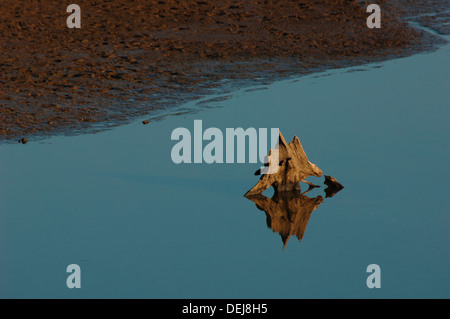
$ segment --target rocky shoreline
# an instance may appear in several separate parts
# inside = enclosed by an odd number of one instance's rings
[[[0,40],[0,141],[16,141],[26,137],[44,137],[57,134],[74,134],[90,132],[127,123],[140,116],[152,114],[209,93],[223,84],[225,80],[237,83],[254,83],[258,78],[269,82],[289,75],[306,74],[320,70],[389,59],[412,54],[433,48],[438,40],[418,30],[412,29],[405,21],[405,17],[420,13],[446,9],[444,1],[437,10],[435,2],[427,7],[423,1],[416,6],[389,1],[376,1],[382,7],[382,29],[369,29],[366,24],[368,3],[355,1],[335,0],[272,1],[266,0],[245,1],[235,0],[196,1],[192,0],[132,1],[128,0],[102,1],[76,1],[82,11],[82,28],[70,30],[66,24],[66,4],[48,0],[39,1],[5,0],[0,2]]]

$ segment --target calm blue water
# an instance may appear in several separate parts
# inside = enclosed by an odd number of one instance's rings
[[[236,92],[229,100],[216,102],[221,107],[189,115],[170,117],[144,126],[139,122],[98,134],[72,137],[56,137],[39,142],[0,146],[0,298],[11,298],[450,298],[450,206],[448,200],[449,154],[449,49],[448,44],[436,52],[365,66],[366,71],[349,72],[361,68],[345,69],[282,81],[258,90]],[[323,187],[306,194],[311,197],[322,196],[325,200],[311,215],[302,242],[292,236],[284,250],[280,235],[267,227],[265,214],[242,195],[259,180],[253,174],[260,164],[193,164],[177,165],[171,162],[171,131],[178,127],[193,129],[194,119],[203,119],[203,127],[233,128],[238,127],[279,127],[289,142],[297,134],[310,159],[328,175],[336,177],[346,188],[332,198],[325,198]],[[74,263],[81,266],[81,289],[68,289],[66,267]],[[374,263],[381,267],[381,289],[368,289],[366,266]]]

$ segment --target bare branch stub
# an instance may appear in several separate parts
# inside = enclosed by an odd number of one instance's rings
[[[325,190],[326,196],[326,198],[331,197],[332,197],[337,193],[345,187],[337,181],[334,177],[325,175],[324,174],[325,178],[324,184],[328,186],[327,187]]]

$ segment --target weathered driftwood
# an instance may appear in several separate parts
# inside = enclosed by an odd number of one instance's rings
[[[263,174],[257,184],[244,195],[249,196],[260,194],[271,186],[273,186],[276,192],[295,190],[300,190],[299,182],[301,181],[307,183],[311,186],[316,186],[304,180],[304,179],[310,176],[315,176],[319,177],[322,175],[322,171],[314,164],[309,161],[297,136],[295,136],[292,142],[288,144],[280,131],[278,148],[274,150],[272,148],[268,156],[268,164],[273,165],[272,160],[277,157],[275,152],[278,152],[279,167],[277,173],[267,174]],[[260,174],[260,170],[255,172],[255,176]]]
[[[295,235],[300,240],[303,238],[311,213],[324,201],[321,195],[314,198],[310,198],[297,191],[290,192],[275,193],[272,200],[261,194],[246,197],[255,203],[258,209],[263,210],[266,215],[267,226],[275,232],[279,233],[283,242],[283,249],[285,248],[291,235]]]

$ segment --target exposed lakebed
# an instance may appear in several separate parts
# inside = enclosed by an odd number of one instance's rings
[[[413,4],[409,1],[378,1],[382,8],[382,29],[369,29],[366,25],[366,4],[358,1],[329,0],[317,1],[256,1],[226,0],[202,1],[190,0],[140,1],[118,0],[99,3],[85,0],[78,0],[82,13],[82,28],[68,30],[66,7],[53,1],[4,0],[0,4],[1,19],[0,28],[2,43],[0,50],[0,142],[14,142],[26,136],[29,141],[56,135],[92,133],[128,123],[143,115],[154,116],[197,98],[258,83],[270,83],[286,77],[411,55],[434,47],[437,39],[409,26],[406,21],[411,15],[437,13],[433,16],[423,16],[420,21],[430,26],[438,25],[445,31],[441,19],[448,20],[447,1],[421,1]]]

